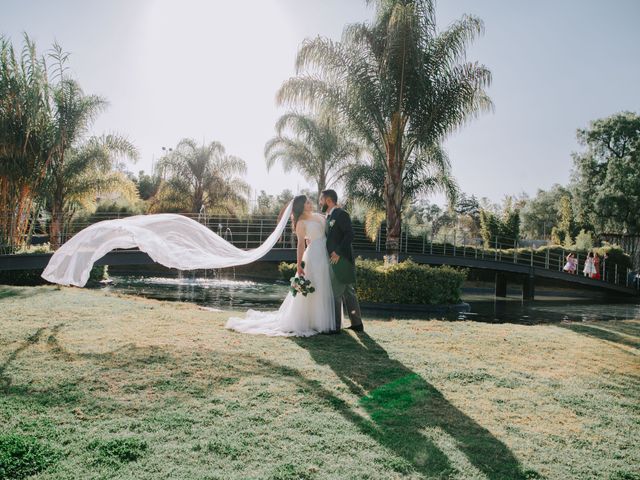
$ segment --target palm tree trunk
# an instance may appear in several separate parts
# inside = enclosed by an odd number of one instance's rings
[[[52,200],[51,211],[51,222],[49,232],[49,241],[52,249],[57,250],[61,245],[63,240],[62,235],[64,220],[64,214],[63,210],[64,202],[64,197],[60,187],[55,190]],[[56,182],[59,187],[61,182]]]
[[[317,185],[318,193],[317,199],[319,202],[319,199],[322,193],[326,188],[326,175],[325,173],[321,173],[320,177],[319,177]]]
[[[192,206],[192,213],[199,214],[201,209],[204,204],[204,188],[198,184],[195,189],[193,197]]]
[[[31,192],[28,185],[23,184],[19,189],[19,194],[15,211],[15,216],[11,226],[10,237],[11,239],[10,244],[14,250],[23,245],[25,239],[25,235],[30,217],[31,200],[30,196]]]
[[[389,258],[388,261],[392,263],[397,263],[400,250],[402,194],[402,178],[401,165],[396,155],[397,151],[394,144],[387,144],[387,158],[388,172],[385,179],[384,196],[386,211],[386,223],[387,227],[386,248],[386,252]]]
[[[62,229],[61,226],[62,222],[61,213],[56,207],[52,207],[51,214],[51,221],[49,233],[49,239],[50,245],[53,250],[57,250],[61,244],[61,233]]]
[[[35,229],[36,223],[38,219],[41,208],[41,201],[39,198],[35,203],[35,207],[36,208],[32,207],[32,212],[31,219],[27,233],[25,239],[27,245],[30,245],[33,237],[33,233]]]

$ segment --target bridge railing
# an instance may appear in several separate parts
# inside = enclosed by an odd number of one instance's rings
[[[506,237],[496,236],[487,244],[481,239],[459,230],[454,230],[447,235],[435,234],[429,225],[413,225],[403,228],[400,240],[400,251],[405,257],[413,255],[427,255],[461,257],[498,262],[505,262],[532,267],[562,272],[566,263],[566,257],[571,250],[543,249],[537,248],[533,245],[523,246],[518,240]],[[273,216],[253,216],[242,219],[230,216],[214,215],[182,214],[202,224],[239,248],[248,249],[255,248],[262,244],[275,228],[277,224],[277,218]],[[359,252],[377,252],[382,254],[385,250],[387,232],[383,224],[374,235],[369,235],[362,223],[354,221],[354,235],[353,248]],[[601,259],[599,271],[602,281],[620,285],[640,287],[638,278],[633,278],[628,268],[607,259]],[[129,217],[130,213],[105,212],[95,214],[85,219],[74,222],[62,231],[63,243],[81,230],[100,221]],[[284,232],[274,248],[284,249],[296,247],[296,237],[289,226]],[[576,254],[577,268],[574,275],[582,275],[586,258],[583,254]],[[33,230],[35,242],[48,240],[35,224]],[[12,252],[11,245],[0,245],[0,254]]]

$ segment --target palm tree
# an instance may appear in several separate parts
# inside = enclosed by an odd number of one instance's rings
[[[297,170],[308,180],[316,184],[318,195],[329,186],[339,182],[343,177],[349,164],[359,161],[361,150],[360,146],[349,138],[347,130],[328,114],[310,115],[293,112],[284,114],[277,122],[276,128],[277,135],[266,143],[265,150],[265,156],[268,170],[272,168],[277,161],[281,162],[285,171]],[[286,134],[287,129],[291,132],[292,136]]]
[[[386,248],[388,253],[398,256],[401,230],[402,203],[406,198],[403,192],[406,169],[437,163],[438,156],[432,154],[450,133],[481,112],[493,108],[485,89],[491,81],[491,74],[485,66],[465,61],[465,54],[468,44],[483,31],[482,20],[467,15],[442,32],[437,32],[433,0],[376,0],[376,19],[370,24],[355,24],[345,27],[340,43],[321,37],[304,41],[296,60],[297,76],[286,81],[276,95],[279,103],[328,108],[338,112],[376,157],[382,159],[383,176],[382,187],[388,232]]]
[[[51,110],[51,96],[45,61],[37,54],[35,45],[25,34],[23,50],[17,55],[11,43],[4,37],[0,37],[0,245],[8,245],[13,249],[26,241],[34,207],[46,176],[52,155],[50,147],[52,140],[52,134],[50,126]]]
[[[121,155],[135,160],[139,154],[136,149],[128,140],[116,135],[108,135],[100,137],[91,137],[80,145],[66,149],[63,162],[59,157],[52,165],[48,183],[47,200],[51,210],[50,242],[53,248],[57,248],[63,241],[64,231],[68,230],[75,214],[81,210],[92,210],[97,196],[107,193],[118,193],[133,201],[138,198],[136,186],[125,174],[113,168],[116,162]]]
[[[246,174],[247,169],[246,164],[242,159],[226,153],[225,149],[218,141],[199,146],[193,139],[182,139],[175,149],[159,161],[157,167],[160,174],[164,180],[157,194],[152,200],[151,210],[156,212],[163,211],[184,211],[198,213],[205,209],[211,212],[235,214],[246,209],[250,186],[238,176]]]
[[[128,188],[122,176],[114,172],[119,156],[125,156],[135,161],[138,157],[137,149],[127,140],[117,135],[110,135],[99,138],[92,138],[84,144],[81,143],[97,115],[106,108],[107,103],[103,98],[93,95],[85,95],[76,81],[63,76],[65,55],[58,48],[53,55],[58,62],[59,82],[55,87],[53,96],[55,111],[53,122],[54,142],[52,148],[53,153],[47,185],[47,196],[51,214],[51,219],[49,236],[52,247],[57,249],[62,241],[62,231],[73,213],[70,202],[74,197],[95,195],[105,188]]]

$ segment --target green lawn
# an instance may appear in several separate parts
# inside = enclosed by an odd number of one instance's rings
[[[16,472],[41,469],[34,479],[164,479],[322,479],[462,478],[477,479],[638,479],[640,423],[640,320],[598,324],[525,326],[418,320],[368,321],[365,335],[319,336],[307,339],[272,338],[238,334],[222,328],[228,314],[205,311],[194,306],[111,295],[96,291],[49,287],[0,287],[0,479],[3,462]]]

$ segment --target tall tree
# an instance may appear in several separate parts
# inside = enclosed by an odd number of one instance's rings
[[[165,211],[222,213],[233,214],[243,213],[247,207],[247,198],[250,192],[250,186],[241,178],[247,171],[246,163],[238,157],[227,154],[223,145],[215,141],[208,144],[199,145],[192,139],[182,139],[176,148],[160,160],[157,165],[158,172],[164,180],[151,203],[151,211],[158,212]]]
[[[16,54],[14,47],[6,37],[0,37],[0,245],[8,245],[13,248],[26,241],[34,207],[37,202],[48,171],[48,167],[52,156],[51,105],[51,93],[45,60],[37,54],[35,44],[25,35],[22,51]]]
[[[502,248],[513,246],[520,239],[520,205],[511,197],[506,197],[502,209],[501,216],[495,213],[485,209],[480,209],[480,232],[484,242],[485,246]]]
[[[293,191],[286,189],[276,195],[269,195],[263,189],[257,197],[252,213],[254,215],[275,215],[277,216],[284,206],[288,204],[294,197]]]
[[[559,204],[557,207],[557,224],[552,228],[551,235],[552,242],[558,245],[562,244],[569,247],[573,244],[573,238],[576,231],[576,227],[572,205],[571,197],[569,195],[565,195],[560,198]]]
[[[320,37],[305,41],[298,53],[296,62],[297,76],[284,83],[277,95],[278,102],[328,107],[338,112],[373,153],[373,163],[381,161],[383,171],[382,186],[388,231],[386,248],[389,254],[398,255],[401,230],[402,209],[406,199],[403,191],[406,169],[432,165],[442,159],[440,145],[446,136],[479,113],[492,107],[484,88],[490,83],[490,72],[485,66],[465,61],[466,47],[484,28],[480,19],[467,15],[442,32],[437,32],[433,0],[376,0],[376,19],[370,24],[353,24],[345,28],[340,42]]]
[[[557,225],[558,221],[561,198],[570,195],[568,189],[556,183],[548,190],[539,189],[535,197],[528,199],[521,210],[522,230],[523,235],[531,239],[545,238],[551,233],[551,229]]]
[[[452,210],[457,216],[457,220],[459,225],[468,236],[479,236],[481,226],[480,223],[480,202],[475,195],[468,196],[465,194],[460,194],[456,203],[450,206],[449,210]]]
[[[98,96],[84,94],[78,82],[65,76],[67,55],[56,44],[52,56],[59,82],[53,87],[53,100],[54,112],[51,129],[53,133],[52,156],[46,191],[48,203],[51,212],[50,239],[53,249],[61,245],[63,228],[70,213],[71,200],[80,196],[95,195],[105,188],[127,188],[128,182],[124,175],[115,173],[117,162],[121,155],[135,161],[139,157],[136,149],[126,138],[113,134],[101,137],[85,138],[95,119],[107,106],[107,101]]]
[[[145,170],[139,170],[137,177],[132,174],[130,176],[131,180],[135,183],[139,193],[140,198],[143,200],[148,200],[156,194],[160,185],[161,178],[152,172],[152,174],[148,174],[143,171]]]
[[[276,136],[267,142],[265,149],[265,156],[268,170],[272,168],[277,162],[281,163],[285,171],[296,170],[302,174],[306,179],[315,183],[318,195],[329,186],[332,186],[342,180],[347,166],[359,160],[361,149],[359,145],[350,139],[348,132],[335,118],[328,114],[309,115],[292,112],[282,116],[276,123]]]
[[[600,233],[635,234],[640,233],[640,158],[640,116],[631,112],[621,112],[612,116],[594,121],[588,129],[579,130],[577,135],[579,143],[586,148],[584,152],[574,154],[574,167],[572,189],[578,222],[582,228],[593,229]]]

